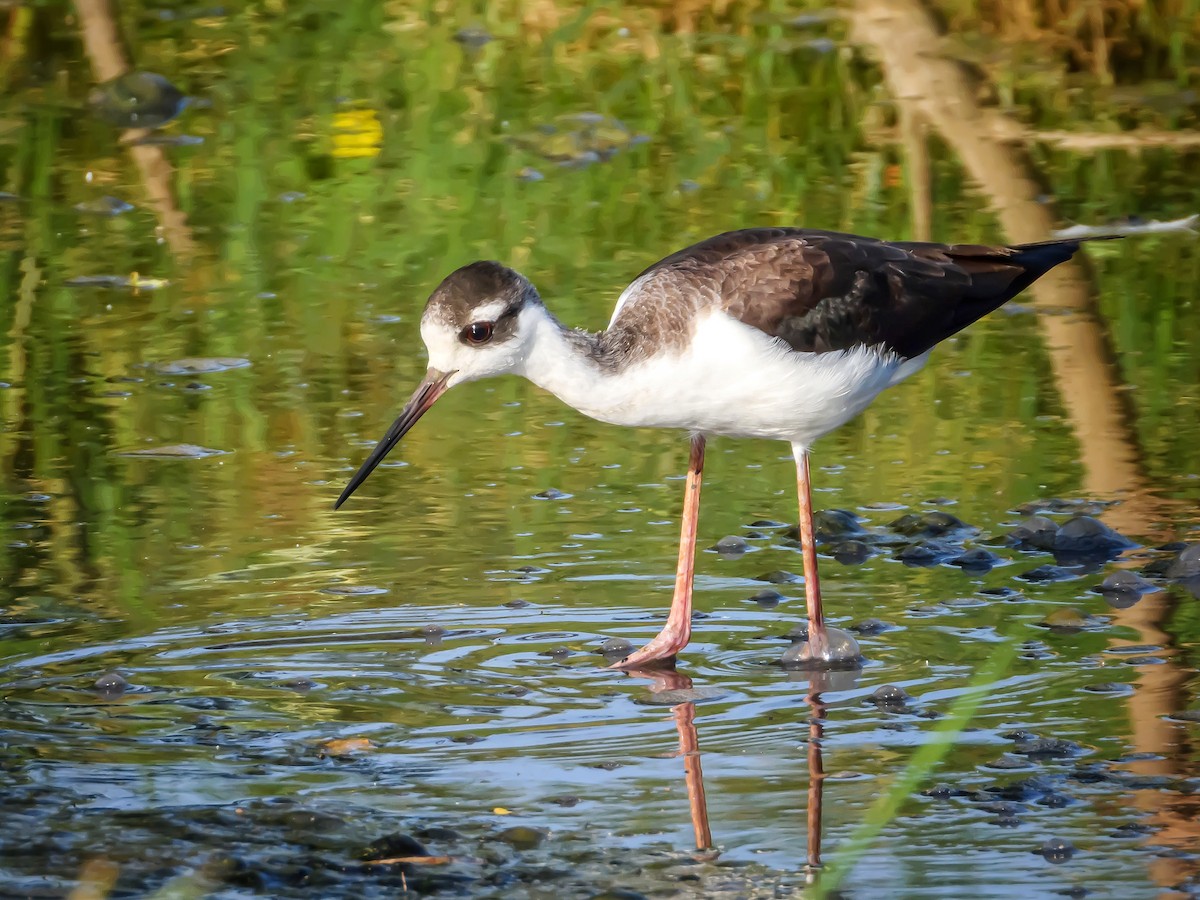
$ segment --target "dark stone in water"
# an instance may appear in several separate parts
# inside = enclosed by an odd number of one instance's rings
[[[430,855],[429,851],[416,839],[409,835],[401,833],[395,833],[378,838],[373,841],[359,853],[359,858],[363,860],[390,859],[400,857],[422,857]]]
[[[1034,733],[1023,729],[1018,729],[1012,731],[1004,732],[999,736],[1007,740],[1017,742],[1035,740],[1039,736]]]
[[[749,548],[747,541],[740,537],[736,536],[726,536],[717,541],[711,549],[724,556],[736,556],[745,553]]]
[[[908,566],[917,567],[928,567],[933,566],[953,557],[958,553],[958,549],[943,542],[931,540],[924,540],[904,547],[896,553],[894,558]]]
[[[1016,817],[1021,813],[1027,811],[1027,808],[1021,804],[1015,802],[1003,800],[996,801],[992,800],[988,800],[979,804],[978,808],[983,811],[993,813],[998,816],[1007,817]]]
[[[1120,570],[1107,575],[1100,584],[1093,588],[1094,591],[1105,595],[1110,604],[1123,608],[1128,604],[1122,605],[1120,596],[1110,599],[1109,595],[1126,595],[1136,600],[1142,594],[1159,590],[1155,585],[1132,571]]]
[[[878,687],[866,700],[882,710],[896,712],[905,711],[913,699],[908,693],[898,686],[888,684]]]
[[[1057,633],[1075,633],[1098,624],[1103,624],[1103,620],[1091,616],[1087,616],[1076,609],[1068,607],[1064,607],[1051,612],[1039,625]]]
[[[577,805],[580,801],[579,797],[572,795],[561,795],[554,797],[548,798],[547,802],[565,808],[571,808]]]
[[[518,850],[529,850],[535,848],[545,841],[549,834],[547,829],[525,826],[513,826],[495,834],[495,839],[507,844]]]
[[[984,764],[986,768],[999,770],[1022,769],[1028,768],[1030,764],[1027,760],[1016,757],[1007,753],[994,760]]]
[[[1200,723],[1200,710],[1186,710],[1170,714],[1168,718],[1175,721],[1180,721],[1192,723]]]
[[[1194,544],[1183,549],[1175,560],[1170,564],[1165,573],[1168,578],[1181,580],[1200,577],[1200,544]]]
[[[849,626],[850,630],[854,631],[863,636],[873,636],[892,629],[896,626],[876,618],[868,618]]]
[[[923,537],[928,538],[937,537],[969,529],[969,527],[958,518],[948,513],[940,511],[932,511],[920,514],[911,513],[900,517],[887,526],[892,530],[909,537]]]
[[[570,498],[572,495],[559,490],[555,488],[549,488],[534,495],[534,499],[549,500],[558,500]]]
[[[957,793],[950,785],[943,783],[939,783],[933,787],[922,791],[922,795],[937,800],[948,800]]]
[[[775,570],[758,575],[754,580],[774,584],[790,584],[802,581],[802,577],[790,572],[783,570]]]
[[[808,627],[807,622],[802,621],[790,629],[783,637],[793,642],[807,641],[808,637]]]
[[[1017,802],[1029,802],[1042,797],[1052,790],[1052,782],[1044,776],[1035,775],[1015,780],[1008,784],[985,788],[986,793],[996,796],[1001,799]]]
[[[1016,512],[1026,515],[1034,515],[1045,512],[1061,515],[1069,514],[1082,515],[1098,515],[1112,504],[1108,502],[1082,499],[1046,498],[1028,502],[1015,508]]]
[[[118,697],[125,693],[130,686],[129,682],[121,675],[115,672],[111,672],[98,677],[94,683],[95,690],[101,695],[107,697]]]
[[[862,534],[864,530],[859,523],[859,518],[853,512],[843,509],[829,509],[819,511],[814,514],[814,533],[818,543],[827,543],[832,541],[845,539],[854,535]]]
[[[1038,851],[1047,861],[1058,864],[1066,862],[1076,853],[1076,849],[1070,841],[1059,838],[1051,838],[1046,840]]]
[[[1112,694],[1133,694],[1133,689],[1132,685],[1118,682],[1100,682],[1084,686],[1083,690],[1091,693]]]
[[[557,660],[562,660],[567,658],[573,653],[568,647],[558,647],[548,650],[539,652],[538,656],[548,657]]]
[[[746,601],[755,603],[765,608],[772,608],[777,605],[785,597],[781,593],[772,589],[764,589],[748,597]]]
[[[118,128],[157,128],[174,118],[185,108],[190,99],[164,77],[153,72],[128,72],[98,86],[91,91],[88,101],[97,116]]]
[[[983,548],[976,548],[967,551],[949,560],[950,564],[961,568],[965,571],[978,572],[988,572],[1001,560],[998,556]]]
[[[1050,564],[1046,564],[1024,572],[1017,576],[1022,580],[1037,583],[1045,583],[1072,580],[1081,576],[1075,571],[1066,567]]]
[[[648,900],[646,895],[636,891],[622,888],[611,888],[591,896],[588,900]]]
[[[1055,535],[1053,549],[1058,552],[1093,555],[1114,555],[1137,545],[1092,516],[1079,515],[1069,520],[1060,527]]]
[[[633,651],[634,647],[631,641],[624,638],[609,638],[600,645],[599,652],[606,656],[617,656],[624,657]]]
[[[1059,524],[1044,516],[1034,515],[1018,526],[1010,533],[1009,538],[1018,549],[1027,550],[1053,550]]]
[[[1080,745],[1072,741],[1054,738],[1037,738],[1021,742],[1014,748],[1015,752],[1033,759],[1060,759],[1069,758],[1081,755],[1084,751]]]
[[[760,519],[749,523],[748,527],[762,529],[770,529],[785,528],[789,527],[787,523],[777,522],[772,520]]]
[[[1012,599],[1023,596],[1020,592],[1012,588],[1004,586],[992,587],[980,589],[977,593],[982,596],[1006,599]]]
[[[1036,801],[1040,806],[1052,809],[1058,809],[1065,808],[1078,801],[1066,794],[1058,792],[1051,792]]]
[[[296,691],[303,693],[310,691],[318,686],[317,682],[305,677],[296,677],[279,682],[281,687]]]
[[[866,561],[872,554],[871,548],[861,540],[848,540],[839,542],[830,548],[830,553],[836,561],[845,565],[858,565]]]
[[[453,40],[467,48],[473,50],[477,50],[493,40],[492,35],[482,28],[478,27],[466,27],[456,32],[453,36]]]

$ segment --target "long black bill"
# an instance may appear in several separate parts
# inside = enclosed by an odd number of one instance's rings
[[[446,373],[430,368],[425,377],[388,431],[351,479],[335,503],[334,510],[338,509],[366,479],[400,440],[447,389],[447,383],[453,372]]]

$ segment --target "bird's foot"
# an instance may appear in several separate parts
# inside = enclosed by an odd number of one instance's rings
[[[690,638],[690,629],[678,629],[668,624],[650,643],[608,667],[609,668],[625,670],[647,668],[668,668],[673,667],[677,653],[686,646]]]
[[[863,659],[857,640],[848,632],[832,626],[822,626],[816,629],[810,628],[807,639],[796,644],[784,651],[780,661],[785,668],[806,669],[849,669],[861,667]]]

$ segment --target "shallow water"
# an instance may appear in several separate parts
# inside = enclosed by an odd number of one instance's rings
[[[876,617],[892,627],[861,633],[864,669],[815,679],[777,665],[803,612],[803,584],[762,577],[803,568],[783,526],[795,516],[794,471],[784,444],[712,441],[701,511],[701,547],[741,535],[748,552],[698,556],[696,633],[674,679],[603,670],[602,641],[653,635],[670,598],[687,443],[678,435],[620,430],[586,420],[528,385],[507,379],[450,392],[341,512],[330,505],[425,369],[416,327],[421,302],[442,275],[474,257],[498,257],[522,268],[567,321],[600,328],[620,288],[645,265],[698,237],[754,223],[804,224],[911,238],[903,156],[865,135],[880,75],[848,48],[836,19],[801,41],[780,16],[737,13],[679,34],[632,8],[616,24],[558,12],[554,21],[461,20],[366,4],[336,17],[315,3],[278,14],[223,12],[185,19],[130,5],[132,58],[195,97],[161,133],[204,139],[128,146],[85,102],[97,78],[97,45],[47,13],[20,8],[31,44],[3,107],[1,232],[6,295],[0,365],[5,546],[0,551],[1,896],[60,896],[81,880],[114,878],[116,896],[175,889],[216,896],[393,896],[404,887],[477,896],[591,896],[619,888],[648,895],[775,896],[840,887],[856,896],[1151,896],[1197,890],[1195,720],[1195,583],[1160,571],[1200,529],[1200,408],[1195,236],[1167,234],[1102,246],[1076,274],[1100,300],[1128,418],[1115,433],[1078,430],[1113,394],[1098,381],[1083,395],[1063,389],[1046,323],[1065,320],[1049,295],[982,322],[937,351],[928,368],[815,449],[816,507],[855,512],[868,559],[843,565],[828,541],[822,561],[829,617],[842,628]],[[1046,155],[1042,160],[1064,219],[1177,218],[1200,208],[1192,156],[1158,150],[1143,157]],[[1078,513],[1098,516],[1136,544],[1123,552],[1070,558],[1012,545],[1011,531],[1042,508],[1060,525]],[[1003,239],[947,149],[934,146],[935,237],[967,241]],[[904,565],[899,517],[939,510],[962,519],[930,566]],[[1150,593],[1109,602],[1093,588],[1115,570],[1161,563]],[[141,152],[171,163],[170,202],[156,206]],[[989,571],[954,566],[953,556],[982,547],[998,557]],[[927,772],[913,767],[943,727],[952,741]],[[110,195],[135,207],[103,217],[74,208]],[[436,862],[379,864],[369,860],[421,856],[395,834],[413,835]],[[1111,474],[1112,448],[1130,450],[1136,478]],[[870,699],[884,685],[900,686],[912,700]],[[875,805],[896,786],[898,809],[881,817]]]

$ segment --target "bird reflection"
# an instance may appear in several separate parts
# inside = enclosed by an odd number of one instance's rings
[[[713,843],[704,784],[698,734],[695,722],[695,705],[697,694],[690,677],[672,670],[645,669],[629,671],[628,675],[650,680],[649,691],[661,702],[679,701],[670,708],[679,738],[679,755],[683,758],[685,779],[696,849],[714,860],[719,854]],[[824,766],[822,747],[827,706],[822,699],[822,693],[852,689],[861,671],[855,670],[790,672],[792,678],[807,683],[803,703],[810,708],[806,759],[808,774],[807,805],[807,833],[805,871],[808,884],[814,884],[821,869]]]
[[[681,701],[670,707],[679,738],[679,754],[684,760],[685,782],[692,822],[696,849],[715,858],[720,854],[714,849],[709,821],[697,731],[695,724],[695,703],[693,685],[691,677],[671,670],[628,670],[630,676],[650,679],[650,692],[661,700],[669,700],[671,695],[678,695]]]

